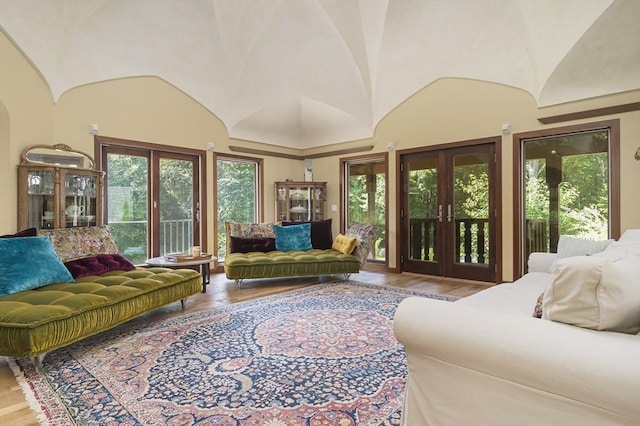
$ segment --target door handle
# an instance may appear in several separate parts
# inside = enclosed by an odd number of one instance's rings
[[[447,215],[448,221],[449,222],[451,222],[453,218],[452,209],[452,207],[450,203],[447,207],[448,213],[448,217]]]
[[[438,213],[437,218],[439,222],[442,222],[443,220],[443,206],[440,204],[438,207]]]

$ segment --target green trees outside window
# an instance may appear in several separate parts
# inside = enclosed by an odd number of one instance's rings
[[[218,157],[216,164],[217,168],[217,227],[218,233],[217,237],[218,259],[224,259],[226,252],[226,239],[225,222],[232,222],[251,223],[258,222],[258,200],[259,168],[261,163],[257,160],[252,160],[229,157]]]

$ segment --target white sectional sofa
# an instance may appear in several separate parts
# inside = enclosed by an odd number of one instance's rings
[[[498,285],[452,303],[427,298],[411,297],[401,303],[393,320],[397,340],[404,345],[407,354],[408,378],[401,424],[410,426],[467,425],[507,426],[548,425],[640,425],[640,283],[640,229],[625,231],[618,242],[611,243],[604,251],[587,256],[569,256],[560,260],[556,254],[534,253],[529,260],[529,272],[515,282]],[[532,316],[540,297],[543,318]],[[620,326],[626,332],[610,331]]]

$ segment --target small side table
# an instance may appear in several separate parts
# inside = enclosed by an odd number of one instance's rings
[[[201,274],[203,278],[203,288],[202,292],[206,294],[206,287],[210,280],[210,266],[213,262],[215,268],[215,262],[217,261],[217,257],[213,256],[211,258],[187,260],[178,262],[166,260],[163,256],[145,260],[146,264],[151,266],[162,267],[177,269],[187,266],[201,266]]]

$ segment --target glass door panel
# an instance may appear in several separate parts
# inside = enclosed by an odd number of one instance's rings
[[[357,160],[353,162],[347,162],[346,174],[347,178],[346,210],[346,230],[354,223],[372,223],[376,225],[376,234],[373,247],[370,253],[370,260],[379,261],[386,261],[386,240],[385,236],[386,222],[386,158],[368,158]]]
[[[149,194],[148,177],[149,159],[143,155],[131,155],[112,153],[108,153],[106,157],[107,184],[106,188],[107,210],[107,221],[109,225],[117,247],[122,254],[135,264],[143,263],[148,257],[149,223],[148,217],[149,207]]]
[[[452,269],[458,270],[457,276],[467,275],[463,273],[466,266],[472,266],[469,275],[484,274],[475,267],[486,268],[490,258],[490,226],[489,213],[490,209],[489,200],[490,195],[489,178],[489,153],[452,154],[453,178],[452,204],[447,205],[447,219],[453,226],[454,247],[452,251],[453,258]]]
[[[441,269],[440,260],[442,247],[438,240],[442,209],[438,194],[438,180],[440,174],[438,164],[438,154],[419,154],[409,158],[405,167],[406,172],[407,204],[404,214],[407,231],[406,247],[407,255],[405,262],[408,271],[432,274],[440,274]]]
[[[160,223],[159,231],[160,255],[179,252],[189,252],[194,244],[193,240],[194,232],[194,220],[198,213],[198,206],[194,206],[193,194],[194,176],[194,166],[192,161],[167,158],[160,158],[159,179],[160,188],[159,201]]]

